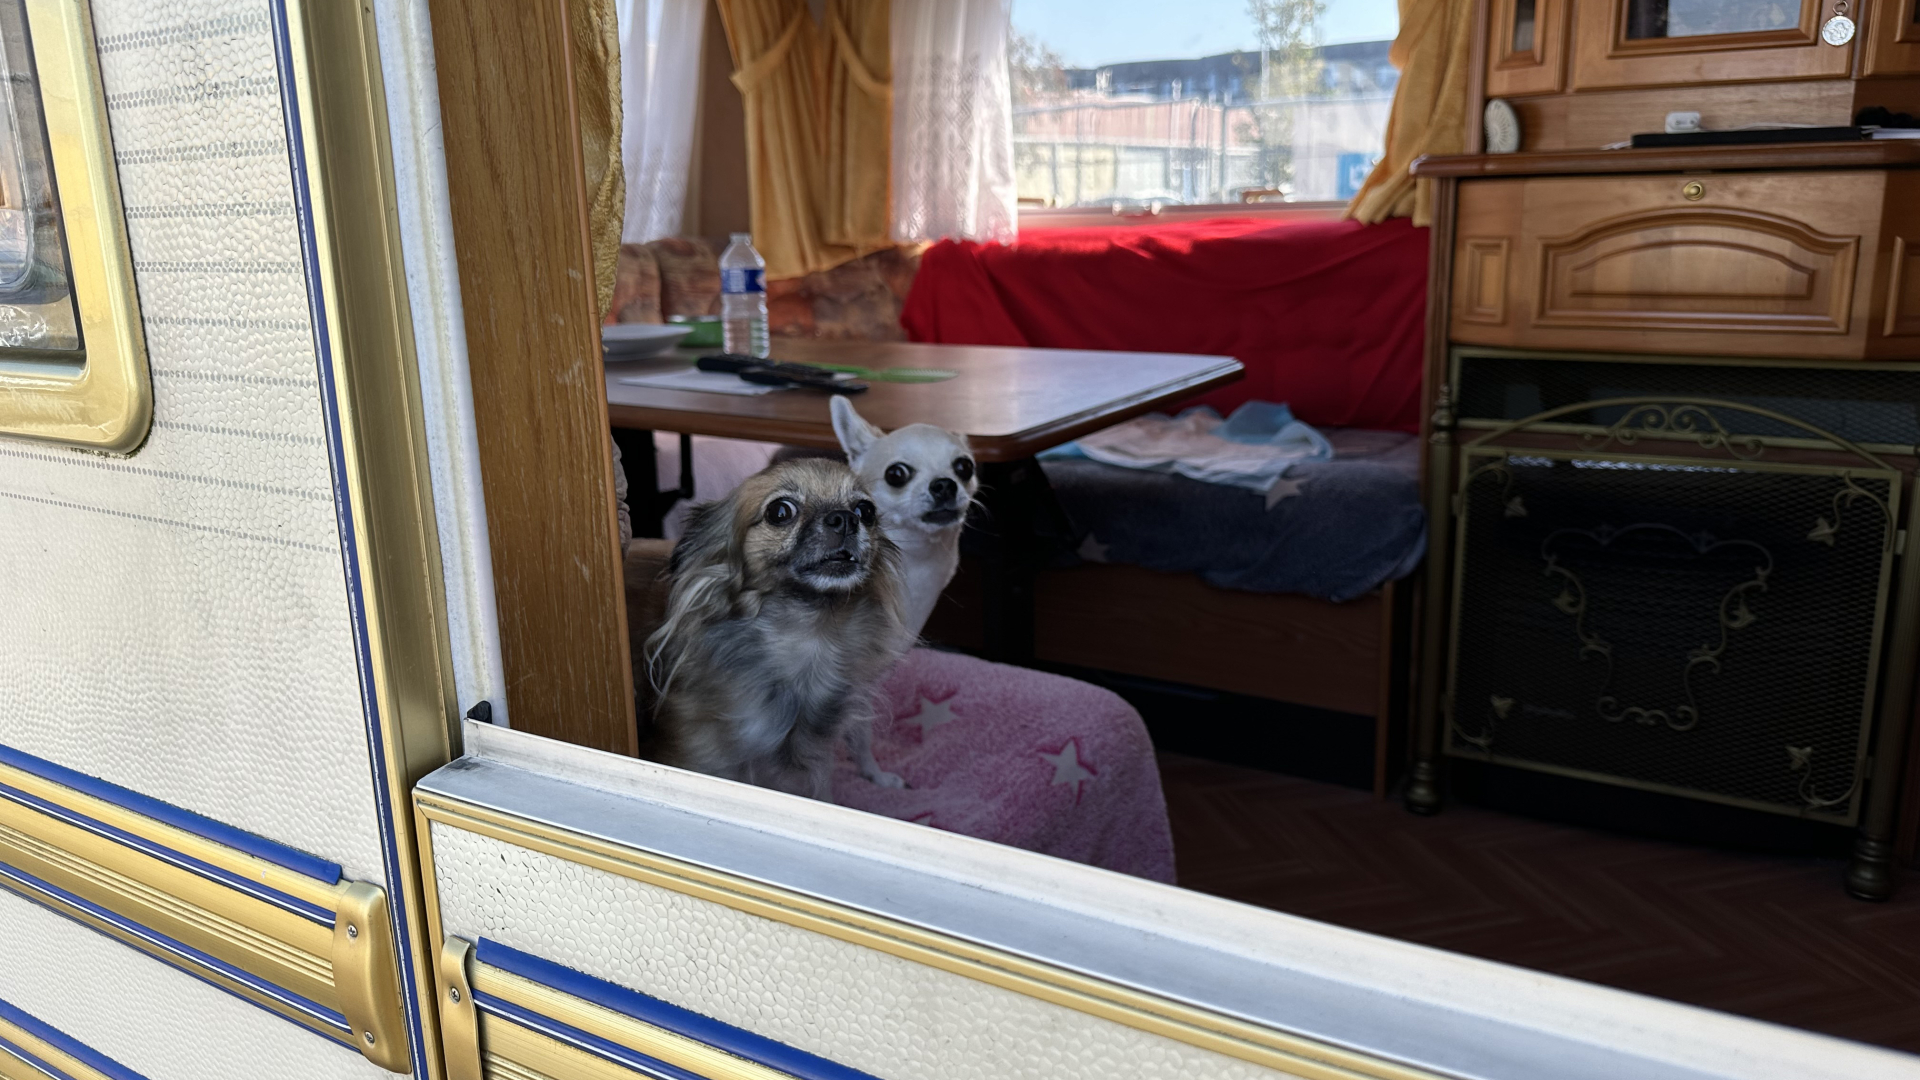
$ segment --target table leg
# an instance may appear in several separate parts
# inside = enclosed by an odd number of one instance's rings
[[[680,464],[679,487],[663,491],[658,486],[658,463],[652,430],[614,427],[611,433],[620,449],[628,483],[627,499],[635,537],[660,538],[663,534],[663,518],[677,500],[694,498],[691,435],[679,433]]]
[[[1034,577],[1064,546],[1070,546],[1073,529],[1038,463],[1031,458],[1007,463],[983,463],[980,468],[979,508],[970,527],[971,550],[979,557],[983,574],[984,652],[988,659],[1013,664],[1031,663],[1035,647]]]

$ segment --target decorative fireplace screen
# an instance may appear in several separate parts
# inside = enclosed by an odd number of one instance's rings
[[[1789,416],[1742,404],[1697,399],[1618,398],[1551,409],[1465,442],[1460,461],[1445,752],[1464,757],[1853,825],[1859,815],[1883,624],[1900,517],[1900,474],[1875,455]],[[1730,433],[1720,419],[1736,411],[1795,429],[1797,450]],[[1566,431],[1566,415],[1600,408],[1619,418],[1608,428],[1542,439],[1538,431]]]

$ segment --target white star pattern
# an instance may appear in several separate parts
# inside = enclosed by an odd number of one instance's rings
[[[1096,778],[1097,774],[1082,762],[1078,742],[1077,738],[1071,739],[1056,752],[1039,752],[1038,756],[1053,766],[1055,770],[1051,785],[1072,784],[1075,788],[1075,798],[1078,803],[1085,782]]]
[[[1275,480],[1268,490],[1265,496],[1265,504],[1267,509],[1272,509],[1280,500],[1300,494],[1306,481],[1282,477]]]
[[[951,709],[957,695],[953,695],[942,701],[937,702],[924,696],[919,697],[920,707],[914,714],[900,719],[912,723],[920,727],[923,741],[934,728],[960,718]]]
[[[1109,545],[1098,541],[1094,535],[1089,533],[1078,548],[1077,554],[1082,558],[1088,561],[1098,563],[1108,563],[1108,555]]]

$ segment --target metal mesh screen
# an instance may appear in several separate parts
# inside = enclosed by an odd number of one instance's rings
[[[1460,509],[1464,529],[1456,586],[1457,635],[1447,752],[1850,823],[1855,817],[1878,615],[1883,601],[1895,480],[1880,472],[1789,471],[1717,462],[1688,465],[1624,455],[1555,456],[1516,450],[1511,458],[1471,456]]]
[[[1457,415],[1463,420],[1518,420],[1552,409],[1584,401],[1633,396],[1707,397],[1783,412],[1857,443],[1910,447],[1920,444],[1920,371],[1890,368],[1852,369],[1835,365],[1749,366],[1733,371],[1718,365],[1653,363],[1461,354],[1456,392]],[[1807,438],[1806,431],[1740,410],[1718,409],[1711,412],[1731,434],[1776,438]],[[1556,420],[1560,423],[1612,426],[1624,412],[1618,407],[1571,413]]]

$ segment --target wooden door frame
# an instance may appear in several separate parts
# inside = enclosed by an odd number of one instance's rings
[[[572,0],[533,4],[509,0],[429,0],[440,94],[447,173],[496,595],[508,720],[514,728],[631,756],[638,748],[599,327],[600,323],[575,79]]]

